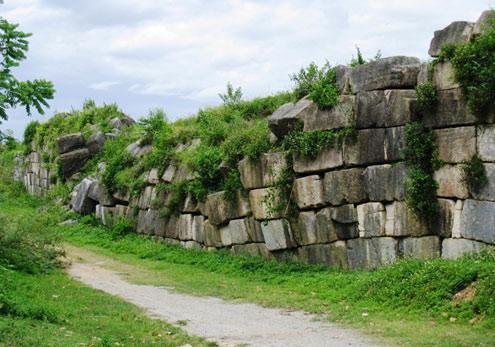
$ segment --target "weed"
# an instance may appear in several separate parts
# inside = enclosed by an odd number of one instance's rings
[[[461,167],[463,171],[463,181],[467,184],[471,191],[477,192],[487,184],[488,180],[483,162],[479,155],[475,154],[468,160],[462,162]]]

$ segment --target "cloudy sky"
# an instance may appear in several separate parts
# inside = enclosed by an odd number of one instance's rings
[[[201,107],[220,103],[217,93],[224,91],[227,81],[243,88],[245,97],[266,95],[292,87],[288,75],[312,61],[320,63],[327,59],[333,64],[346,63],[352,58],[357,44],[366,57],[374,56],[379,49],[383,56],[409,55],[428,60],[427,52],[433,31],[444,27],[454,20],[475,21],[481,12],[494,6],[495,0],[289,0],[285,1],[263,0],[222,1],[218,0],[111,0],[4,0],[0,7],[0,16],[20,24],[22,30],[33,33],[28,58],[15,72],[20,79],[46,78],[54,82],[57,92],[47,116],[34,118],[44,119],[55,112],[78,108],[87,97],[101,103],[117,102],[123,111],[135,118],[145,115],[151,108],[164,108],[170,120],[193,114]],[[12,129],[18,137],[29,120],[21,109],[10,111],[10,120],[0,125],[0,130]]]

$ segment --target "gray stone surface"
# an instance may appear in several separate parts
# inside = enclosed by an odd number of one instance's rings
[[[230,221],[229,224],[220,228],[220,236],[223,246],[230,246],[234,244],[247,244],[250,240],[248,229],[249,226],[246,219],[236,219]]]
[[[203,216],[199,215],[194,215],[193,217],[192,230],[192,237],[193,241],[200,243],[204,243],[204,225],[205,219]]]
[[[72,133],[74,134],[70,134],[62,136],[58,139],[58,146],[59,154],[62,154],[70,152],[83,147],[85,146],[85,141],[83,136],[82,133]]]
[[[405,187],[407,176],[407,169],[405,163],[398,163],[396,164],[389,164],[370,166],[367,167],[364,172],[364,178],[365,190],[370,201],[383,201],[404,200],[405,196]]]
[[[357,101],[356,96],[350,95],[341,95],[339,98],[339,103],[335,106],[328,110],[318,110],[315,112],[308,113],[304,119],[304,131],[311,131],[337,129],[355,125],[355,121],[357,109]]]
[[[249,215],[251,211],[248,199],[242,192],[238,192],[232,200],[228,199],[225,191],[218,192],[208,195],[207,198],[205,207],[207,216],[212,224],[219,225],[226,224],[231,219],[240,218]]]
[[[407,258],[426,259],[431,259],[440,257],[440,238],[437,236],[426,236],[422,237],[410,237],[400,240],[400,249],[403,256]]]
[[[161,181],[160,180],[158,172],[158,169],[154,168],[147,172],[146,173],[144,178],[145,182],[146,182],[150,184],[157,184]]]
[[[261,160],[262,178],[262,183],[264,187],[266,187],[274,185],[280,177],[280,176],[287,166],[286,153],[282,152],[271,152],[262,154],[260,160]]]
[[[332,242],[338,240],[337,232],[336,228],[336,224],[332,218],[333,213],[333,209],[331,207],[322,209],[316,213],[316,230],[313,232],[315,236],[311,238],[317,240],[317,243],[327,243]],[[311,232],[311,230],[308,231]]]
[[[349,84],[353,93],[357,93],[364,91],[392,89],[405,89],[415,87],[417,80],[417,76],[419,72],[420,60],[414,57],[396,56],[376,60],[370,63],[359,66],[352,69],[348,72]]]
[[[476,153],[476,128],[473,126],[461,127],[434,130],[434,135],[438,150],[439,159],[447,163],[459,163],[463,161],[468,160]]]
[[[194,222],[193,224],[194,216],[191,214],[181,214],[178,219],[178,238],[182,241],[193,240],[193,234],[194,236],[193,228]]]
[[[477,147],[479,155],[483,161],[491,162],[495,162],[495,125],[485,125],[478,128]]]
[[[359,236],[364,238],[381,236],[385,236],[386,214],[385,208],[382,203],[376,202],[362,204],[357,206],[358,228],[359,232]]]
[[[77,185],[75,187],[73,191],[71,202],[72,210],[78,213],[83,214],[89,214],[94,212],[97,203],[89,197],[90,188],[94,181],[89,178],[85,178]]]
[[[206,246],[211,247],[221,248],[223,246],[220,234],[220,231],[218,227],[210,223],[209,220],[205,220],[203,228],[204,232],[204,242]]]
[[[358,203],[362,202],[366,199],[366,195],[363,176],[363,169],[358,168],[349,169],[329,172],[325,174],[324,181],[324,189],[325,201],[336,206],[348,203]]]
[[[237,245],[233,245],[231,249],[232,254],[237,255],[247,254],[248,255],[260,257],[267,259],[268,259],[272,258],[268,250],[264,244],[260,243],[251,243],[249,244]]]
[[[249,191],[249,201],[252,211],[254,218],[258,220],[275,219],[280,218],[283,211],[277,211],[273,208],[279,204],[279,196],[276,191],[276,188],[263,188]]]
[[[300,178],[295,180],[294,185],[294,198],[298,207],[303,210],[310,208],[316,208],[324,205],[323,183],[318,175],[313,175]]]
[[[151,145],[147,145],[141,146],[140,144],[140,140],[137,141],[132,143],[126,148],[127,152],[133,156],[138,158],[143,156],[148,153],[152,151],[152,147]]]
[[[461,218],[460,235],[464,238],[485,242],[486,243],[495,244],[495,202],[471,200],[473,199],[467,199],[464,203]]]
[[[177,170],[177,166],[173,164],[169,164],[171,165],[168,165],[164,172],[164,173],[162,176],[162,180],[167,183],[170,183],[174,181],[175,174]]]
[[[455,259],[461,257],[466,254],[471,253],[476,253],[480,251],[487,246],[480,242],[464,239],[456,239],[450,238],[448,239],[444,239],[442,243],[442,257],[449,259]]]
[[[379,237],[377,238],[373,238],[365,239],[361,238],[349,240],[347,242],[347,250],[349,265],[352,268],[376,268],[393,262],[397,259],[398,253],[398,241],[391,237]]]
[[[112,226],[114,222],[114,218],[115,208],[106,206],[98,205],[96,205],[95,210],[95,215],[96,217],[103,225],[108,226]]]
[[[474,25],[473,30],[473,35],[478,35],[482,33],[487,29],[487,25],[489,21],[494,19],[495,15],[495,14],[493,10],[487,10],[483,12],[482,13]]]
[[[385,235],[397,237],[406,236],[422,236],[430,234],[430,231],[426,222],[418,217],[407,205],[405,202],[394,202],[394,203],[385,205],[386,211],[386,216]]]
[[[261,224],[261,227],[267,249],[271,251],[291,248],[295,246],[295,242],[293,238],[292,233],[289,222],[284,219],[278,219],[276,220],[271,220]]]
[[[438,199],[439,212],[438,217],[434,222],[434,228],[437,234],[444,238],[448,238],[452,236],[452,231],[454,224],[454,220],[456,209],[456,201],[448,199]],[[462,204],[462,199],[457,201]]]
[[[317,111],[317,105],[306,97],[300,100],[296,103],[287,103],[278,108],[273,114],[268,117],[269,125],[272,132],[279,138],[281,138],[289,133],[292,129],[296,128],[299,124],[303,124],[304,118],[309,114]]]
[[[244,159],[240,161],[238,166],[240,174],[241,183],[246,190],[261,188],[263,187],[263,173],[262,168],[261,161],[257,160],[253,160],[248,158],[244,158]]]
[[[327,238],[323,235],[319,235],[317,228],[317,222],[316,215],[314,211],[300,212],[298,216],[297,226],[294,228],[292,228],[294,238],[298,245],[307,245],[326,242]]]
[[[101,152],[106,141],[106,138],[104,133],[100,131],[98,131],[98,132],[92,135],[89,139],[87,143],[87,147],[91,154],[92,155],[94,155],[100,152]]]
[[[469,41],[473,31],[474,23],[462,21],[457,21],[450,24],[442,30],[438,30],[434,32],[434,36],[430,44],[428,54],[433,57],[437,57],[440,53],[442,48],[445,44],[459,42],[464,42]]]
[[[152,201],[155,194],[153,191],[154,191],[154,187],[152,186],[146,186],[145,188],[140,195],[138,204],[140,209],[144,210],[150,208],[151,206]]]
[[[331,244],[326,244],[310,245],[298,248],[298,256],[301,260],[306,262],[310,264],[325,264],[334,267],[344,268],[348,267],[348,263],[346,245],[345,241],[338,241]]]
[[[484,166],[486,175],[488,182],[482,187],[478,189],[473,189],[471,193],[475,199],[482,200],[495,201],[495,163],[485,163]]]
[[[69,178],[83,168],[85,164],[90,157],[90,151],[86,148],[77,149],[60,155],[59,160],[61,172],[64,177]]]
[[[342,148],[332,147],[328,147],[330,148],[325,148],[320,151],[315,158],[308,157],[302,156],[294,156],[294,172],[303,174],[326,171],[330,169],[341,167],[343,164],[343,159]]]
[[[435,172],[434,177],[438,184],[437,195],[440,197],[466,199],[470,195],[466,184],[463,180],[463,171],[459,165],[445,165]]]
[[[460,88],[460,84],[455,81],[455,76],[453,68],[451,62],[438,62],[434,67],[432,72],[433,82],[437,90],[444,90]]]
[[[450,90],[442,90],[438,91],[438,107],[436,113],[425,115],[423,122],[427,127],[440,128],[458,125],[469,125],[477,123],[477,118],[469,111],[466,105],[466,101],[460,89],[452,89]]]
[[[357,129],[380,127],[387,127],[400,126],[414,120],[414,102],[416,98],[416,94],[414,90],[409,89],[403,90],[384,90],[361,92],[357,94],[358,105],[357,110],[356,123]]]

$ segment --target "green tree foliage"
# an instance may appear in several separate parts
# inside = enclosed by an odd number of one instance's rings
[[[230,82],[227,85],[227,90],[225,94],[220,93],[218,94],[224,104],[229,106],[238,104],[241,102],[243,94],[242,91],[241,87],[235,88],[233,86]]]
[[[52,99],[54,94],[54,90],[52,82],[46,80],[20,81],[15,78],[10,69],[19,66],[20,62],[26,58],[26,54],[28,50],[28,38],[32,35],[18,30],[18,24],[12,24],[0,17],[0,50],[1,54],[0,71],[0,121],[8,119],[7,110],[19,106],[23,106],[29,116],[33,107],[41,114],[44,114],[44,107],[48,107],[47,100]]]

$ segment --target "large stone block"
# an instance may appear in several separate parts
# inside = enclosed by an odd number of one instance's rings
[[[304,120],[304,131],[312,131],[336,129],[347,127],[355,126],[355,121],[357,109],[357,100],[355,96],[351,95],[341,95],[339,98],[339,103],[335,106],[328,110],[320,110],[307,114]]]
[[[303,156],[294,156],[294,172],[304,174],[324,171],[342,166],[343,164],[343,159],[342,148],[333,147],[329,147],[321,150],[314,158]]]
[[[263,188],[263,172],[262,168],[261,161],[257,160],[253,160],[249,158],[245,158],[239,162],[239,169],[241,182],[244,188],[248,190],[252,189]]]
[[[452,238],[448,239],[444,239],[442,243],[442,257],[449,259],[455,259],[461,257],[466,254],[471,253],[475,253],[479,252],[484,249],[486,245],[480,242],[464,239],[455,239]]]
[[[456,212],[456,203],[454,200],[444,199],[438,199],[438,203],[439,209],[438,218],[434,222],[433,228],[437,231],[434,233],[444,238],[448,238],[452,236],[452,231],[454,224],[454,220]],[[463,200],[456,201],[462,205]]]
[[[486,125],[479,128],[478,129],[477,149],[480,157],[484,161],[491,162],[495,162],[495,125]]]
[[[146,186],[139,198],[138,207],[143,210],[150,208],[154,197],[155,197],[155,188],[152,186]]]
[[[252,208],[252,212],[255,219],[259,220],[276,219],[281,217],[283,211],[280,211],[274,208],[280,204],[279,194],[277,192],[276,188],[263,188],[249,191],[249,203]]]
[[[139,139],[138,141],[131,143],[126,149],[127,152],[134,157],[139,158],[144,156],[152,151],[152,147],[151,145],[147,145],[141,146],[140,141]]]
[[[372,166],[367,167],[364,172],[364,183],[366,192],[370,201],[383,201],[404,200],[405,196],[405,185],[407,177],[407,166],[403,163],[398,163],[393,165],[389,164]]]
[[[386,210],[386,214],[385,235],[390,236],[422,236],[430,234],[430,231],[428,227],[427,222],[419,217],[409,208],[405,202],[393,202],[395,203],[385,205]]]
[[[473,35],[478,35],[484,33],[489,27],[489,22],[494,19],[495,15],[495,14],[494,10],[487,10],[482,12],[482,13],[474,25],[473,31]]]
[[[419,72],[420,60],[414,57],[396,56],[376,60],[370,63],[359,66],[352,69],[348,72],[349,84],[353,93],[357,93],[364,91],[392,89],[405,89],[415,87],[417,82],[417,76]]]
[[[331,242],[337,240],[343,240],[358,237],[357,213],[354,205],[350,204],[337,207],[331,207],[320,210],[316,215],[316,235],[321,242]]]
[[[457,21],[450,24],[442,30],[438,30],[434,32],[434,36],[430,44],[428,54],[433,57],[438,57],[440,53],[443,46],[450,43],[463,42],[468,42],[473,32],[474,23],[462,21]]]
[[[346,245],[346,241],[338,241],[331,244],[326,244],[310,245],[302,247],[298,249],[298,257],[305,262],[312,264],[325,264],[333,267],[344,268],[348,268],[348,263]]]
[[[106,138],[104,133],[100,131],[98,131],[90,137],[87,143],[87,147],[91,154],[92,155],[94,155],[102,151],[103,148],[106,141]]]
[[[220,248],[223,246],[221,238],[220,231],[218,227],[210,223],[209,220],[205,220],[203,228],[204,232],[204,242],[205,246],[210,247]]]
[[[220,236],[223,246],[229,246],[234,245],[245,244],[249,242],[258,242],[263,241],[263,237],[260,223],[256,221],[252,218],[245,218],[239,219],[231,220],[227,226],[220,228]]]
[[[329,172],[325,174],[324,181],[324,191],[325,201],[336,206],[348,203],[358,203],[363,202],[366,198],[366,193],[364,187],[363,169],[358,168],[349,169]]]
[[[91,185],[95,181],[89,178],[85,178],[77,185],[75,187],[73,191],[71,202],[72,210],[78,213],[83,214],[89,214],[94,212],[97,202],[89,197],[89,193]]]
[[[147,183],[156,185],[157,184],[160,182],[159,174],[158,173],[158,169],[154,168],[149,171],[145,173],[144,180]]]
[[[466,184],[463,179],[463,171],[459,165],[445,165],[435,172],[434,177],[438,184],[437,195],[440,197],[466,199],[470,195]]]
[[[460,84],[455,81],[455,75],[454,70],[450,62],[439,62],[434,65],[432,73],[433,82],[437,90],[444,90],[460,88]]]
[[[70,152],[83,147],[85,146],[85,141],[83,136],[82,133],[73,133],[75,134],[70,134],[62,136],[58,139],[58,144],[59,154],[62,154]]]
[[[451,237],[454,238],[461,238],[462,213],[462,212],[464,205],[464,200],[457,200],[454,207],[452,226],[452,233]]]
[[[462,212],[460,229],[460,233],[463,238],[471,239],[484,242],[486,243],[495,244],[495,202],[485,201],[480,201],[470,199],[465,200]]]
[[[178,238],[182,241],[193,240],[193,236],[194,234],[193,230],[194,220],[194,216],[191,214],[181,214],[178,219]]]
[[[294,187],[294,196],[296,203],[300,209],[316,208],[324,205],[323,183],[319,176],[315,175],[311,176],[308,176],[301,178],[295,180]]]
[[[466,101],[461,89],[452,89],[450,90],[442,90],[438,91],[438,106],[436,112],[433,114],[428,114],[423,117],[423,122],[427,127],[440,128],[454,126],[475,124],[477,120],[476,116],[471,113],[467,108]]]
[[[290,248],[295,247],[296,244],[293,238],[292,233],[289,222],[283,219],[279,219],[275,220],[271,220],[261,224],[262,231],[267,249],[271,251],[287,249]]]
[[[356,121],[357,129],[381,127],[391,127],[404,125],[414,120],[414,103],[416,99],[416,94],[414,90],[379,90],[375,91],[363,92],[357,94],[358,103]]]
[[[473,189],[472,194],[475,199],[482,200],[495,201],[495,163],[485,163],[484,166],[486,175],[488,182],[482,187],[477,189]]]
[[[308,229],[308,236],[308,240],[316,239],[318,243],[327,243],[332,242],[338,240],[337,232],[335,223],[336,224],[332,218],[333,212],[332,208],[324,208],[316,213],[316,230],[312,234],[312,229]],[[309,236],[310,235],[315,235],[313,236]]]
[[[82,169],[90,157],[90,151],[86,148],[80,148],[82,149],[77,149],[73,151],[62,154],[59,158],[60,167],[62,175],[66,178],[70,177]]]
[[[344,161],[346,165],[366,165],[379,164],[397,161],[401,159],[401,152],[404,147],[404,127],[392,127],[390,128],[366,129],[358,131],[356,139],[346,139],[344,142]]]
[[[269,126],[272,132],[279,138],[281,138],[286,135],[300,124],[302,124],[304,119],[310,114],[317,111],[317,105],[307,97],[300,100],[296,103],[287,103],[278,108],[273,114],[268,117]]]
[[[459,163],[463,161],[468,160],[476,153],[476,128],[472,125],[467,127],[460,127],[434,130],[435,141],[438,147],[438,151],[439,159],[447,163]]]
[[[398,252],[398,242],[396,239],[389,237],[379,237],[375,238],[365,239],[361,238],[349,240],[347,242],[347,253],[350,268],[375,268],[392,263],[397,260]]]
[[[251,243],[249,244],[237,245],[233,245],[231,249],[232,254],[237,255],[248,255],[257,257],[261,257],[265,259],[271,259],[272,257],[270,253],[264,244],[260,243]]]
[[[164,173],[162,176],[162,180],[167,183],[170,183],[174,181],[175,174],[177,170],[177,166],[175,164],[171,164],[169,165],[168,165],[164,172]]]
[[[115,204],[115,202],[112,196],[103,184],[97,181],[93,181],[93,182],[90,187],[88,194],[89,197],[94,200],[99,202],[101,204],[99,205],[107,206],[111,206]]]
[[[286,158],[286,154],[282,152],[273,152],[271,153],[263,153],[259,160],[253,160],[246,158],[240,161],[239,166],[240,177],[244,188],[248,190],[271,186],[276,183],[276,182],[287,165]]]
[[[401,240],[400,245],[400,249],[403,256],[407,258],[425,259],[429,259],[436,258],[440,257],[440,238],[437,236],[426,236],[424,237],[409,237]]]
[[[207,198],[205,207],[207,216],[212,224],[219,225],[226,224],[228,220],[247,216],[252,212],[247,198],[242,192],[238,192],[233,199],[229,199],[224,191],[208,195]]]
[[[359,236],[364,238],[381,236],[385,235],[386,215],[385,207],[382,203],[376,202],[362,204],[357,206],[358,228],[359,232]]]
[[[115,208],[106,206],[98,205],[96,205],[95,209],[95,213],[96,219],[98,219],[103,225],[108,226],[112,226],[114,222],[114,218]]]
[[[205,219],[204,216],[199,215],[195,215],[194,217],[193,215],[192,233],[192,237],[193,241],[203,244],[204,242],[204,223]]]
[[[329,218],[325,218],[321,213],[319,218],[313,211],[299,213],[297,224],[293,229],[294,238],[298,245],[308,245],[322,243],[327,243],[337,239],[334,224]],[[324,217],[326,221],[323,221]]]

